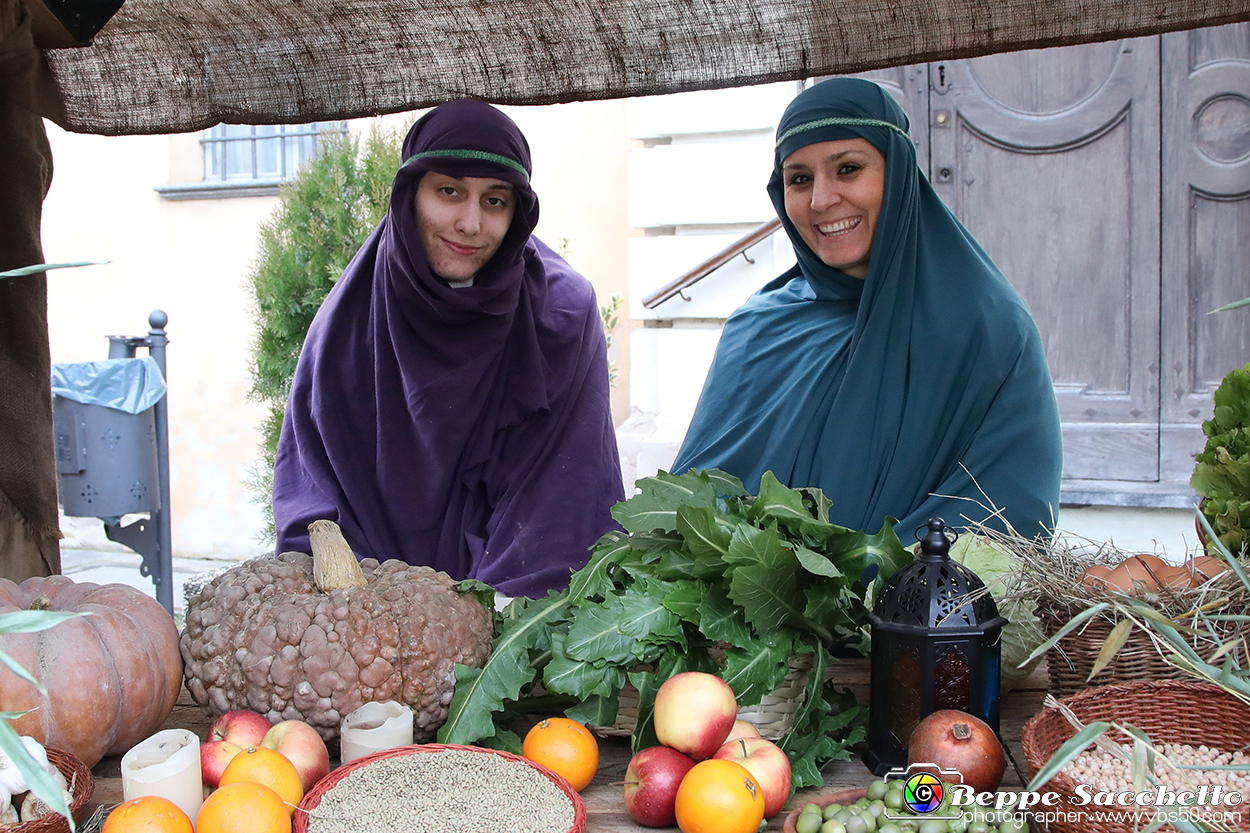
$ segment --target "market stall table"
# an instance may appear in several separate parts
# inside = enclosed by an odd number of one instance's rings
[[[648,829],[636,824],[625,811],[621,783],[631,755],[627,738],[608,737],[600,740],[601,757],[599,770],[593,782],[581,794],[588,811],[587,833],[634,833]],[[1042,707],[1047,679],[1044,666],[1022,687],[1006,694],[1001,703],[1001,732],[1023,774],[1025,763],[1020,743],[1024,723]],[[853,760],[833,763],[824,768],[825,786],[798,791],[784,810],[770,821],[768,831],[782,831],[785,814],[814,796],[833,790],[865,787],[874,777],[857,756]],[[95,792],[84,811],[84,819],[100,806],[110,807],[123,801],[119,756],[104,758],[93,769]],[[186,728],[202,739],[206,737],[211,721],[184,690],[174,710],[161,728]],[[863,705],[868,702],[868,663],[866,659],[841,660],[841,672],[834,677],[838,685],[849,688]],[[1021,786],[1020,778],[1009,763],[1003,786]]]

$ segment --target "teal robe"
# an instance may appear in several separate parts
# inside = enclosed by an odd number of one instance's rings
[[[930,517],[941,516],[951,528],[983,523],[1032,536],[1052,527],[1057,518],[1062,455],[1058,412],[1040,335],[1026,305],[975,240],[945,206],[919,168],[906,117],[887,91],[863,79],[833,78],[803,91],[788,107],[778,128],[774,170],[767,189],[795,249],[798,264],[762,288],[727,320],[708,378],[672,471],[717,467],[740,477],[753,492],[766,470],[791,487],[819,487],[832,502],[829,519],[844,526],[876,532],[890,515],[905,545]],[[823,263],[804,242],[785,212],[782,164],[793,151],[810,144],[858,137],[868,141],[886,156],[884,195],[865,280],[857,279]]]

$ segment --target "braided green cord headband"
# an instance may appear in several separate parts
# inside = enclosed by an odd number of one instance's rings
[[[882,120],[865,118],[831,117],[800,124],[790,129],[777,138],[775,147],[779,147],[785,141],[798,133],[829,126],[857,126],[889,128],[910,139],[909,133],[898,126],[890,122]]]
[[[416,160],[429,157],[445,157],[480,160],[495,163],[515,170],[521,173],[528,181],[529,175],[524,166],[515,160],[505,156],[488,152],[468,149],[437,149],[423,152],[416,154],[404,161],[404,166]]]

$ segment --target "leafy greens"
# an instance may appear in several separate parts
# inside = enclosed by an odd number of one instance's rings
[[[520,738],[507,727],[521,714],[563,711],[568,717],[594,725],[611,726],[616,719],[621,688],[628,682],[639,691],[639,712],[631,743],[636,750],[656,744],[652,716],[655,691],[672,674],[693,669],[718,674],[732,686],[741,707],[755,705],[785,679],[791,657],[806,655],[811,661],[805,697],[786,736],[777,741],[791,758],[795,788],[823,784],[820,769],[829,761],[849,758],[848,748],[864,737],[863,720],[853,698],[824,681],[835,647],[865,649],[864,631],[873,588],[911,560],[893,531],[894,518],[886,518],[881,531],[873,536],[828,522],[828,501],[818,489],[790,489],[766,472],[758,496],[749,495],[739,480],[715,469],[639,480],[640,493],[613,508],[612,514],[624,530],[607,533],[594,546],[588,565],[573,574],[568,589],[537,600],[515,598],[497,618],[493,652],[482,669],[456,665],[457,684],[447,720],[437,736],[440,743],[481,743],[520,752]],[[724,665],[712,658],[715,647]]]
[[[1226,548],[1234,554],[1240,553],[1250,540],[1250,364],[1228,373],[1214,394],[1214,412],[1212,418],[1204,422],[1202,428],[1207,439],[1204,451],[1197,455],[1191,485],[1202,498],[1201,510]]]

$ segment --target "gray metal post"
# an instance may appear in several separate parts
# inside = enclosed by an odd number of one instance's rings
[[[106,538],[121,543],[143,556],[140,573],[152,577],[157,599],[172,616],[173,610],[172,538],[170,503],[170,477],[168,431],[168,386],[166,393],[153,407],[154,430],[156,435],[159,501],[159,509],[152,511],[150,519],[139,519],[125,526],[118,521],[104,521]],[[137,347],[146,347],[166,379],[166,347],[168,340],[165,328],[169,318],[162,310],[155,310],[149,316],[150,331],[148,337],[110,336],[109,358],[134,358]]]
[[[166,370],[166,347],[168,339],[164,328],[168,322],[167,313],[156,309],[149,316],[150,329],[147,341],[150,356],[156,361],[167,384],[166,394],[154,405],[155,428],[158,440],[157,451],[160,497],[160,512],[158,525],[159,557],[160,568],[156,582],[157,600],[173,615],[173,588],[171,512],[170,495],[170,468],[168,436],[168,378]]]

